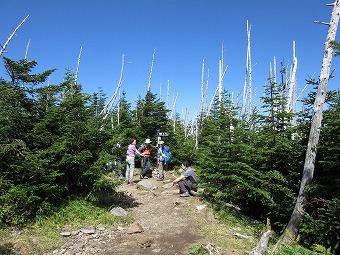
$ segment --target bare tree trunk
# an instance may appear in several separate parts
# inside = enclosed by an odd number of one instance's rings
[[[168,80],[167,83],[167,90],[166,105],[166,109],[169,110],[169,103],[170,89],[170,80]]]
[[[0,52],[0,56],[2,55],[6,48],[9,43],[14,35],[15,35],[16,32],[20,27],[26,20],[29,16],[28,14],[25,19],[16,27],[8,39],[5,43],[4,46],[1,47]]]
[[[75,77],[75,84],[76,84],[78,80],[78,76],[80,64],[82,52],[82,47],[80,47],[80,51],[78,57],[76,72]]]
[[[154,63],[155,56],[156,50],[156,48],[154,48],[152,59],[150,72],[148,84],[147,92],[149,92],[151,87],[152,75]]]
[[[204,94],[205,96],[204,91],[204,57],[202,63],[201,79],[201,98],[200,107],[199,109],[201,114],[203,113],[205,108],[204,103],[205,102],[204,99]]]
[[[105,120],[107,118],[111,111],[114,103],[118,94],[123,83],[123,77],[125,60],[125,56],[123,53],[122,58],[122,65],[121,69],[120,78],[114,94],[110,99],[108,103],[104,106],[104,108],[100,113],[100,115],[104,114],[103,120]],[[105,125],[103,124],[100,129],[100,131],[102,131]],[[136,113],[137,115],[137,110]]]
[[[29,46],[30,46],[30,40],[32,39],[29,39],[28,44],[27,43],[25,54],[24,59],[27,59]]]
[[[296,56],[295,53],[295,41],[293,41],[293,69],[290,76],[290,83],[288,97],[287,102],[287,106],[286,108],[288,112],[290,112],[295,113],[294,104],[295,104],[295,100],[294,93],[296,90],[296,77],[297,65],[298,61]]]
[[[224,69],[224,42],[222,42],[222,55],[219,66],[219,82],[218,87],[219,99],[220,104],[222,100],[222,89],[223,85]]]
[[[312,117],[311,128],[309,136],[302,179],[299,192],[296,203],[289,222],[285,230],[276,244],[273,251],[275,251],[281,243],[288,243],[296,240],[297,235],[302,217],[308,198],[307,186],[312,182],[314,172],[317,149],[320,133],[320,129],[323,112],[323,105],[325,101],[332,59],[333,49],[330,44],[331,42],[335,40],[339,19],[340,9],[340,0],[336,0],[333,5],[333,9],[331,19],[325,44],[325,48],[320,77],[320,81],[314,104],[314,113]]]

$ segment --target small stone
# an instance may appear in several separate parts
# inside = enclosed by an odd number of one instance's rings
[[[66,237],[71,236],[71,232],[61,232],[60,235]]]
[[[85,234],[94,234],[95,233],[95,229],[82,229],[81,232]]]
[[[152,242],[151,239],[143,239],[145,240],[141,240],[138,244],[140,247],[141,248],[146,248],[151,247]]]
[[[120,207],[115,207],[111,209],[110,214],[115,216],[128,217],[128,212],[122,208]]]
[[[74,230],[76,231],[72,231],[71,234],[73,236],[75,236],[79,234],[79,230]]]
[[[136,223],[132,225],[127,229],[127,233],[129,234],[140,233],[144,231],[144,230],[140,224],[138,223]]]
[[[204,209],[208,206],[205,205],[200,205],[195,207],[197,208],[196,209],[199,211],[203,210]]]

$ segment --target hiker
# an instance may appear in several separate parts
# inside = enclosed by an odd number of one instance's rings
[[[114,162],[114,166],[116,170],[115,175],[116,177],[120,179],[123,178],[123,174],[121,168],[121,146],[119,142],[117,142],[112,148],[112,153],[116,156],[116,160]]]
[[[133,184],[134,173],[135,159],[135,155],[137,154],[141,156],[143,156],[143,153],[141,153],[137,150],[136,145],[136,139],[131,139],[126,153],[126,184]]]
[[[165,155],[165,152],[164,147],[165,149],[164,141],[160,140],[158,143],[157,158],[157,162],[158,176],[157,181],[161,181],[164,180],[165,174],[165,173],[168,169],[168,164],[166,163],[170,162],[166,159],[171,156],[169,156]]]
[[[190,166],[190,163],[186,160],[185,159],[182,163],[181,167],[184,172],[181,176],[175,179],[172,183],[173,185],[178,184],[180,193],[180,197],[187,197],[191,195],[195,195],[196,193],[196,189],[198,185],[196,173],[194,171]]]
[[[140,153],[144,153],[143,154],[141,165],[141,173],[140,177],[141,179],[145,178],[149,178],[147,176],[147,173],[150,169],[150,161],[151,149],[153,148],[157,148],[157,146],[155,146],[151,145],[151,141],[150,139],[146,139],[144,143],[142,144],[138,150]]]

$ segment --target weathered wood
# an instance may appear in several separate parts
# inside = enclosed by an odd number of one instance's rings
[[[81,58],[82,52],[82,48],[81,46],[80,51],[78,57],[77,65],[75,77],[75,83],[77,83],[79,70]]]
[[[1,48],[0,52],[0,56],[2,55],[6,48],[9,43],[14,35],[15,35],[16,32],[20,27],[26,20],[29,16],[28,14],[25,19],[15,28],[13,32],[5,43]]]
[[[108,103],[105,105],[103,109],[100,113],[100,115],[104,114],[103,120],[105,120],[108,116],[112,108],[118,94],[123,83],[123,77],[125,60],[125,56],[123,53],[122,58],[122,65],[121,69],[120,78],[114,94],[110,99]],[[103,124],[100,129],[101,130],[103,130],[104,126]]]
[[[271,230],[267,230],[261,237],[259,242],[257,246],[250,252],[247,254],[252,255],[263,255],[267,253],[267,250],[269,241],[273,234],[273,231]]]
[[[289,91],[287,101],[287,106],[286,108],[288,112],[290,112],[295,113],[296,109],[295,108],[295,102],[296,82],[296,77],[297,67],[298,61],[295,52],[295,41],[293,41],[293,66],[292,71],[290,77],[289,87]]]
[[[267,253],[268,245],[270,239],[273,235],[273,232],[271,228],[271,223],[269,218],[267,218],[267,222],[266,227],[267,225],[267,230],[261,237],[257,246],[249,253],[247,254],[252,255],[263,255]]]
[[[152,75],[154,63],[155,56],[156,50],[156,48],[154,48],[152,59],[150,72],[149,76],[148,85],[147,92],[149,92],[151,87]]]
[[[308,200],[308,192],[307,187],[312,182],[315,166],[315,162],[317,151],[317,147],[320,135],[320,129],[322,121],[323,111],[323,105],[325,101],[333,53],[333,48],[330,43],[335,40],[339,20],[340,10],[340,0],[336,0],[333,5],[333,9],[325,44],[324,54],[320,76],[317,94],[314,102],[310,133],[306,153],[303,174],[299,192],[296,203],[289,222],[286,228],[276,244],[274,248],[274,252],[278,248],[281,243],[295,242],[304,210]]]

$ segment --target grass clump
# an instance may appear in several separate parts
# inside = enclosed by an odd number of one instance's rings
[[[68,231],[77,230],[86,226],[95,226],[97,225],[112,226],[123,223],[124,224],[128,223],[132,219],[119,217],[111,215],[107,208],[102,208],[95,206],[91,203],[83,199],[76,199],[67,202],[54,213],[49,216],[41,216],[37,217],[35,222],[27,225],[23,228],[9,228],[0,230],[0,254],[8,255],[17,254],[43,254],[49,251],[51,251],[61,246],[62,242],[60,235],[61,232]]]
[[[238,214],[228,208],[217,206],[207,203],[207,207],[212,207],[214,210],[203,210],[199,213],[204,214],[204,217],[198,218],[199,234],[204,237],[203,239],[191,246],[187,252],[190,255],[202,255],[209,254],[208,250],[205,246],[210,246],[209,244],[213,245],[217,254],[243,254],[247,251],[251,251],[256,246],[262,230],[266,226],[263,224],[253,223],[249,220],[245,219]],[[246,239],[242,239],[234,236],[234,232],[246,236],[250,237]],[[192,211],[192,215],[196,214]]]

